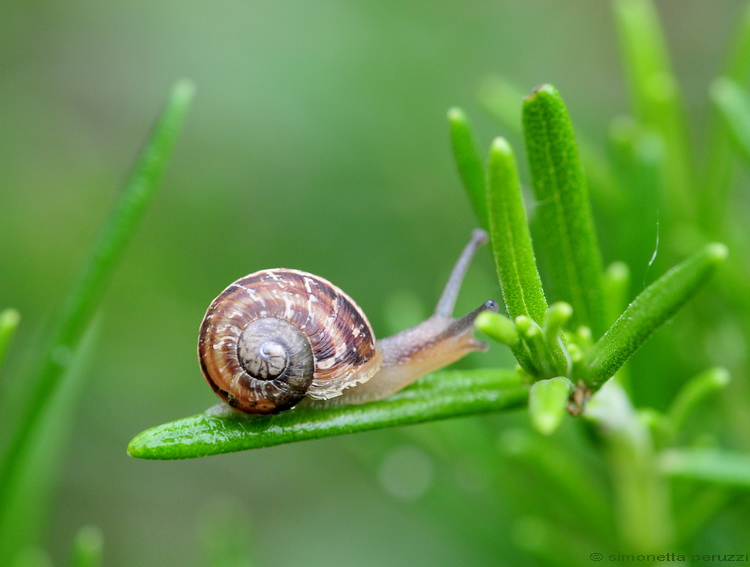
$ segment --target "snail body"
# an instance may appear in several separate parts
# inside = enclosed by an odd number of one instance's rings
[[[202,372],[215,393],[231,407],[248,414],[272,414],[290,409],[305,399],[318,400],[340,399],[344,403],[363,403],[387,397],[424,375],[455,361],[472,351],[486,349],[486,345],[472,336],[474,318],[483,310],[497,310],[496,302],[489,300],[462,318],[455,318],[451,315],[463,276],[476,250],[487,238],[483,231],[477,230],[456,264],[434,314],[420,325],[378,341],[365,314],[347,294],[324,278],[298,270],[276,269],[259,271],[239,279],[226,288],[210,305],[200,327],[198,351]]]

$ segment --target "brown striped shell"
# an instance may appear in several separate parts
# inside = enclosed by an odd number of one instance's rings
[[[271,414],[291,408],[306,396],[316,399],[327,399],[340,395],[344,389],[366,381],[378,370],[381,360],[371,326],[363,313],[348,295],[323,278],[297,270],[276,269],[257,272],[239,279],[224,290],[210,305],[201,326],[198,345],[198,353],[204,376],[218,396],[231,406],[246,413]]]

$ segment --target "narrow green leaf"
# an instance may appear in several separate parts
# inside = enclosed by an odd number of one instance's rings
[[[501,126],[513,134],[522,134],[521,110],[521,102],[525,95],[525,91],[505,78],[496,76],[488,76],[483,79],[479,87],[477,97],[484,110]],[[577,140],[581,155],[591,184],[599,193],[603,200],[612,200],[616,191],[616,185],[606,156],[597,145],[583,135],[578,135]]]
[[[531,375],[537,375],[539,371],[525,343],[521,342],[515,323],[505,316],[497,313],[486,311],[479,315],[475,323],[475,327],[486,334],[494,340],[504,344],[509,347],[519,364],[525,371]]]
[[[636,117],[645,124],[651,125],[658,122],[657,109],[653,107],[654,85],[659,77],[672,75],[667,46],[656,9],[650,0],[618,0],[614,5],[615,22],[620,36],[621,48],[632,94]]]
[[[725,65],[725,75],[736,82],[743,84],[750,78],[750,68],[747,63],[750,59],[750,5],[746,5],[743,10],[742,16],[738,18],[738,23],[732,47],[727,51],[727,59]]]
[[[552,374],[559,376],[569,376],[571,360],[565,347],[565,339],[563,335],[563,329],[567,324],[571,318],[573,313],[572,307],[567,303],[563,302],[556,302],[550,306],[545,315],[543,330],[548,358]]]
[[[524,315],[520,315],[515,318],[514,323],[521,339],[520,343],[514,354],[524,370],[537,379],[551,377],[554,372],[548,355],[546,342],[544,334],[539,324],[529,317]],[[524,355],[527,351],[530,364],[528,368],[523,365],[526,359],[520,358],[516,355],[516,351],[521,351]]]
[[[654,331],[669,319],[705,284],[718,265],[724,261],[727,255],[727,248],[722,244],[714,243],[708,245],[692,256],[673,268],[639,294],[601,339],[597,341],[587,354],[587,374],[584,378],[589,385],[597,387],[614,374]]]
[[[750,93],[728,78],[719,78],[712,83],[711,90],[711,97],[716,106],[733,143],[735,147],[746,163],[750,163]]]
[[[519,407],[527,403],[528,387],[523,384],[515,370],[479,370],[474,371],[444,371],[424,377],[414,385],[385,400],[356,406],[341,405],[328,408],[300,408],[274,416],[251,417],[240,415],[231,416],[204,414],[186,418],[147,430],[135,437],[128,446],[130,456],[147,459],[184,459],[258,448],[293,442],[462,416]]]
[[[680,430],[691,412],[706,398],[717,391],[726,387],[730,381],[729,373],[726,369],[718,367],[708,369],[688,381],[681,389],[670,407],[667,418],[671,436],[675,436]]]
[[[660,462],[661,471],[666,475],[750,490],[750,455],[729,452],[712,449],[677,449],[666,451],[661,455]]]
[[[70,563],[71,567],[98,567],[102,565],[103,547],[103,535],[100,529],[94,526],[85,526],[79,530],[74,543],[72,558]]]
[[[519,341],[519,336],[514,323],[507,317],[501,314],[488,311],[485,311],[478,316],[475,323],[475,327],[497,341],[510,347],[515,347]]]
[[[49,515],[52,496],[57,486],[57,477],[49,472],[59,470],[76,418],[76,404],[83,389],[99,334],[100,318],[95,318],[82,339],[65,372],[58,391],[33,429],[27,443],[17,455],[15,464],[3,490],[4,499],[0,504],[0,565],[7,565],[24,550],[38,546],[43,536],[44,518]]]
[[[487,179],[487,205],[489,216],[489,234],[499,280],[507,313],[516,321],[521,317],[543,322],[547,306],[535,260],[513,150],[504,138],[496,138],[490,148]],[[541,370],[535,361],[534,356],[522,342],[511,346],[512,352],[519,363],[529,374],[538,375]]]
[[[628,291],[630,284],[630,271],[626,263],[620,262],[614,262],[606,268],[604,275],[604,292],[606,320],[608,324],[612,324],[624,310],[627,306]]]
[[[603,313],[602,271],[600,255],[589,203],[587,185],[579,157],[572,124],[564,103],[556,89],[550,85],[542,85],[526,98],[522,112],[527,153],[534,191],[538,205],[536,210],[537,250],[549,276],[555,298],[569,302],[573,308],[573,324],[590,326],[597,337],[604,330]]]
[[[706,163],[701,180],[701,189],[698,193],[700,220],[705,231],[709,233],[713,232],[723,224],[728,194],[736,171],[736,161],[733,148],[729,138],[726,117],[715,100],[717,94],[712,86],[711,95],[714,100],[709,121],[707,141],[704,147],[707,155]],[[737,85],[746,85],[750,76],[750,66],[746,65],[750,57],[750,5],[747,5],[739,22],[733,46],[728,52],[723,74],[727,79]]]
[[[570,319],[573,314],[573,310],[571,306],[564,302],[556,302],[549,307],[546,313],[543,328],[545,336],[549,342],[556,339]]]
[[[629,291],[631,281],[629,267],[623,262],[614,262],[606,268],[604,275],[604,290],[606,321],[607,325],[612,325],[626,308],[628,299],[631,295]],[[627,367],[623,367],[618,371],[617,378],[622,386],[628,393],[632,393],[630,375]],[[582,354],[577,360],[581,365],[576,368],[577,373],[583,370],[584,358]],[[588,341],[586,347],[592,346],[592,342]]]
[[[26,407],[22,408],[19,421],[0,464],[0,517],[3,517],[7,503],[14,500],[11,494],[14,484],[9,481],[23,475],[23,467],[29,465],[23,454],[29,450],[42,418],[48,411],[59,391],[63,380],[114,270],[115,265],[152,199],[183,121],[193,93],[193,86],[187,82],[180,82],[174,87],[167,104],[160,116],[112,213],[95,243],[79,279],[60,316],[57,329],[47,350],[42,356],[40,370],[37,377],[29,383]],[[4,562],[0,544],[0,563]]]
[[[628,219],[628,230],[619,231],[615,244],[614,255],[634,270],[644,270],[634,274],[633,281],[640,282],[646,280],[644,272],[649,268],[648,260],[654,249],[659,222],[659,213],[665,206],[662,200],[664,183],[664,159],[665,149],[661,137],[628,118],[622,117],[613,121],[609,129],[609,153],[621,187],[620,200],[612,214],[612,220]]]
[[[521,134],[520,109],[524,91],[516,85],[511,83],[504,77],[491,75],[484,78],[479,85],[477,96],[479,102],[487,113],[504,128],[514,133]]]
[[[472,127],[462,109],[453,107],[449,110],[448,117],[450,128],[450,134],[455,163],[460,177],[481,227],[487,230],[489,225],[487,215],[487,206],[485,194],[484,166],[481,150],[478,145]]]
[[[1,368],[6,358],[10,343],[20,322],[20,314],[15,309],[7,309],[0,312],[0,366]]]
[[[565,414],[569,395],[573,389],[573,385],[567,377],[556,377],[535,382],[532,386],[529,393],[529,412],[532,423],[537,431],[545,435],[550,435],[558,428]]]
[[[487,195],[491,244],[504,300],[508,314],[513,319],[521,315],[527,316],[540,324],[544,321],[547,305],[537,269],[516,167],[515,157],[511,148],[505,139],[499,137],[493,141],[489,155]]]
[[[692,172],[686,123],[681,94],[672,70],[664,36],[656,10],[650,0],[619,0],[615,5],[615,17],[625,64],[631,88],[635,115],[638,121],[658,134],[662,139],[666,148],[665,161],[667,191],[673,206],[683,214],[689,213],[693,194],[692,182],[695,177]]]

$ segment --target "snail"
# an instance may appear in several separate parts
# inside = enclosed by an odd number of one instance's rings
[[[486,233],[477,228],[455,265],[433,315],[419,325],[382,340],[376,340],[371,325],[363,312],[347,294],[325,279],[305,272],[289,269],[262,270],[243,277],[228,286],[210,305],[200,327],[198,354],[203,375],[216,394],[232,408],[250,414],[272,414],[291,409],[305,399],[357,404],[383,399],[402,389],[424,375],[452,363],[472,351],[486,350],[487,346],[472,336],[474,319],[483,311],[498,311],[497,303],[490,299],[463,317],[453,318],[452,313],[464,275],[477,249],[488,240]]]

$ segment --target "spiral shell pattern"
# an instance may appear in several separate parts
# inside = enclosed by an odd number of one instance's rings
[[[214,391],[231,406],[246,413],[271,414],[291,408],[306,396],[316,399],[327,399],[340,395],[344,389],[366,381],[378,370],[381,360],[372,329],[366,317],[352,299],[337,287],[321,277],[295,270],[275,269],[257,272],[239,279],[224,290],[210,305],[201,326],[198,344],[198,352],[203,374]]]

